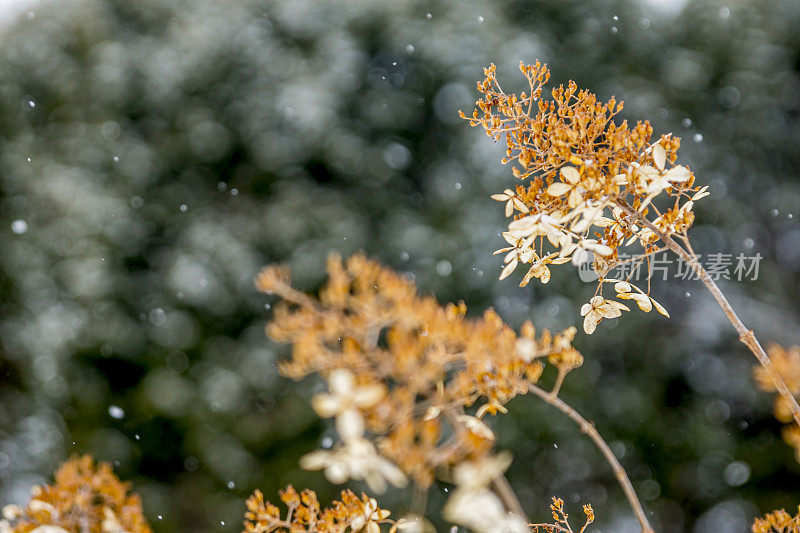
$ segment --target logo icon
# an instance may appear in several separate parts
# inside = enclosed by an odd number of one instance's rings
[[[579,278],[584,282],[589,283],[597,281],[600,278],[594,267],[594,260],[585,260],[577,266],[578,270]]]

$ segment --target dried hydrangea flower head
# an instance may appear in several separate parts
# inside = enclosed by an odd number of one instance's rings
[[[565,372],[583,362],[571,344],[575,328],[553,335],[546,331],[537,338],[530,322],[517,335],[491,310],[478,320],[468,320],[464,303],[441,306],[431,297],[419,296],[412,281],[358,254],[345,262],[333,255],[328,262],[329,280],[316,299],[292,289],[286,270],[280,267],[267,268],[256,281],[261,291],[279,294],[286,303],[278,307],[267,332],[273,339],[293,344],[292,358],[280,366],[285,374],[298,379],[317,371],[327,380],[331,392],[314,397],[313,406],[321,417],[334,417],[341,443],[332,450],[320,450],[304,458],[305,467],[324,469],[331,480],[339,483],[349,478],[365,479],[377,490],[385,489],[385,481],[399,486],[403,477],[391,466],[395,464],[424,487],[430,484],[436,469],[489,454],[495,436],[481,418],[487,413],[503,412],[508,401],[537,381],[543,369],[542,359],[549,357]],[[465,408],[475,409],[475,416],[463,413]]]
[[[800,397],[800,346],[796,345],[786,349],[777,344],[773,344],[768,347],[768,354],[778,372],[791,392],[796,397]],[[775,418],[786,424],[783,430],[783,437],[786,443],[795,449],[796,458],[800,463],[800,426],[794,421],[791,406],[783,396],[775,395],[773,411]],[[759,366],[754,368],[754,376],[759,387],[766,392],[776,392],[776,387],[769,374],[764,368]]]
[[[763,518],[756,518],[750,530],[754,533],[800,533],[800,507],[798,507],[798,514],[793,517],[787,513],[784,509],[782,509],[768,513]]]
[[[0,525],[0,531],[18,533],[47,533],[70,532],[105,533],[152,533],[142,513],[141,501],[138,495],[130,491],[130,484],[119,480],[113,472],[111,465],[104,463],[95,464],[94,460],[88,455],[63,463],[55,474],[55,484],[42,487],[36,486],[31,491],[31,500],[24,509],[8,505],[3,511],[4,519]]]
[[[639,263],[661,250],[660,236],[638,218],[643,217],[667,236],[684,236],[694,220],[693,203],[707,195],[706,189],[694,186],[694,176],[687,167],[675,164],[680,141],[669,134],[651,143],[652,128],[646,120],[630,127],[626,121],[617,124],[613,119],[623,108],[614,98],[604,103],[588,90],[579,90],[574,82],[551,89],[549,99],[542,98],[543,88],[551,76],[547,66],[538,62],[533,65],[520,64],[520,69],[529,82],[529,90],[518,95],[505,93],[496,79],[494,64],[484,70],[485,79],[477,83],[482,94],[471,117],[462,116],[474,126],[481,125],[495,141],[504,140],[507,148],[503,163],[513,163],[512,172],[522,183],[492,197],[505,203],[505,213],[511,220],[503,236],[509,245],[495,252],[505,254],[500,280],[508,277],[520,265],[530,265],[521,282],[523,287],[536,277],[544,284],[550,280],[550,266],[570,262],[579,266],[590,261],[599,276],[597,293],[582,311],[586,333],[592,333],[601,320],[616,317],[630,308],[618,300],[634,300],[643,311],[656,310],[668,316],[665,309],[649,297],[649,287],[644,291],[632,285],[629,279],[613,279],[607,275],[626,260],[619,251],[636,243],[639,247],[633,261]],[[606,283],[615,289],[608,297],[603,295]]]
[[[274,340],[293,344],[292,357],[279,367],[284,374],[297,379],[317,372],[327,381],[330,392],[313,397],[312,406],[322,418],[334,418],[340,441],[331,449],[313,451],[301,459],[303,468],[323,470],[331,482],[341,483],[348,479],[365,480],[373,491],[380,492],[390,484],[401,487],[409,476],[419,487],[428,487],[438,473],[457,473],[468,464],[496,464],[499,459],[493,454],[494,434],[484,416],[506,411],[505,405],[517,395],[527,393],[538,380],[547,362],[557,368],[558,386],[569,371],[582,365],[583,357],[571,346],[575,328],[555,334],[545,331],[538,337],[531,323],[526,323],[517,334],[490,309],[479,319],[467,319],[464,302],[441,307],[433,297],[419,295],[412,281],[358,254],[345,261],[335,255],[328,258],[328,281],[316,297],[292,289],[288,270],[283,267],[267,267],[255,281],[261,291],[279,295],[285,302],[277,308],[267,331]],[[493,496],[502,513],[508,513],[497,496]],[[502,477],[502,468],[491,472]]]
[[[520,70],[528,81],[529,90],[518,95],[505,93],[498,82],[494,64],[484,70],[485,78],[476,84],[482,94],[471,117],[460,115],[474,126],[481,125],[492,140],[505,140],[506,154],[501,162],[513,164],[512,172],[522,183],[492,197],[505,203],[506,217],[512,217],[503,236],[509,246],[494,252],[505,254],[501,279],[509,276],[520,264],[530,265],[520,284],[524,286],[536,277],[545,284],[550,280],[550,266],[571,262],[582,268],[589,263],[598,280],[595,294],[581,309],[584,331],[590,335],[603,320],[617,318],[630,309],[624,302],[631,300],[645,313],[654,309],[668,317],[667,311],[650,296],[649,277],[646,291],[630,282],[642,264],[664,249],[675,253],[706,286],[746,346],[759,361],[798,426],[790,431],[792,440],[800,441],[800,405],[752,331],[744,325],[710,274],[700,264],[687,234],[694,221],[693,204],[708,195],[707,187],[695,186],[695,175],[686,167],[676,163],[680,140],[669,133],[652,142],[652,126],[646,121],[631,126],[625,121],[618,123],[613,119],[623,107],[613,98],[604,103],[588,90],[580,90],[573,81],[550,90],[550,98],[541,97],[551,72],[540,62],[533,65],[520,64]],[[623,266],[627,274],[614,275],[615,268]]]
[[[382,524],[392,524],[391,531],[397,531],[395,522],[389,519],[390,511],[379,508],[376,500],[364,494],[360,498],[351,491],[347,490],[341,492],[341,500],[332,502],[332,506],[322,509],[315,492],[308,489],[298,492],[290,485],[280,492],[280,498],[288,510],[284,513],[276,506],[264,500],[262,492],[256,490],[246,503],[247,510],[245,514],[244,533],[284,532],[289,533],[380,533]]]

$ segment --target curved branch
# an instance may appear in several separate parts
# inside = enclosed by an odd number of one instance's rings
[[[655,533],[650,525],[642,506],[628,477],[626,472],[608,445],[599,433],[592,422],[587,421],[573,408],[559,398],[535,385],[531,384],[530,391],[565,414],[580,426],[582,432],[588,435],[599,449],[611,467],[630,504],[639,523],[643,533]]]
[[[657,227],[638,211],[634,209],[623,199],[618,198],[614,201],[630,216],[645,227],[656,234],[668,248],[679,256],[691,267],[708,289],[739,335],[739,341],[746,345],[769,375],[778,392],[789,405],[795,422],[800,426],[800,406],[756,337],[753,331],[745,326],[715,282],[697,260],[696,256],[692,251],[688,251],[682,247],[670,236]]]

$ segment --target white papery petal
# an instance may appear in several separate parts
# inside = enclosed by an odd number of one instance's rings
[[[525,263],[529,263],[533,260],[536,255],[534,251],[534,250],[530,249],[530,248],[523,251],[519,254],[519,258],[521,262]]]
[[[50,514],[52,517],[57,518],[59,514],[56,508],[51,504],[38,499],[34,499],[29,502],[28,507],[31,512],[35,512],[44,511]]]
[[[628,282],[624,281],[620,281],[615,284],[615,290],[619,293],[628,293],[632,291],[632,287],[631,286]]]
[[[573,224],[571,228],[575,233],[581,233],[590,227],[592,222],[590,218],[584,217],[578,221]]]
[[[351,531],[356,532],[360,530],[366,525],[367,521],[367,517],[363,516],[358,516],[352,521],[350,525]]]
[[[320,470],[329,466],[332,462],[332,457],[334,453],[326,450],[316,450],[305,455],[300,458],[300,466],[305,470],[315,471],[316,470]]]
[[[690,172],[688,168],[680,165],[672,168],[664,175],[666,179],[671,182],[686,182],[690,177]]]
[[[350,479],[350,472],[345,463],[340,461],[332,463],[325,469],[325,477],[331,482],[335,484],[341,484]]]
[[[600,244],[592,243],[585,243],[584,246],[585,248],[594,252],[602,256],[608,256],[613,254],[613,249],[608,246]]]
[[[337,414],[343,407],[342,403],[339,396],[331,394],[318,394],[312,397],[312,406],[315,412],[322,418],[328,418]]]
[[[337,369],[332,371],[328,379],[330,388],[334,393],[343,394],[348,394],[352,393],[354,386],[354,376],[349,370],[343,369]]]
[[[617,301],[609,300],[605,302],[624,311],[630,311],[629,307],[622,303]]]
[[[612,319],[621,316],[621,310],[608,302],[607,302],[595,308],[602,317]]]
[[[651,297],[651,300],[654,306],[658,312],[668,318],[670,317],[669,313],[667,311],[663,306],[653,299]]]
[[[502,271],[499,277],[499,280],[502,280],[509,276],[514,271],[518,264],[518,258],[514,257]]]
[[[663,171],[665,167],[666,159],[666,152],[664,148],[660,144],[656,144],[653,148],[653,156],[655,165],[658,169]]]
[[[528,207],[526,206],[522,200],[516,197],[513,200],[513,201],[515,208],[521,212],[526,213],[530,211]]]
[[[577,248],[572,257],[572,262],[575,266],[579,267],[584,264],[591,260],[591,255],[586,249],[582,248]]]
[[[335,424],[338,434],[343,441],[348,442],[362,438],[364,431],[364,423],[363,418],[359,412],[355,409],[349,409],[337,415]]]
[[[519,241],[519,237],[512,234],[508,232],[504,232],[503,231],[502,236],[509,244],[516,246],[517,242]]]
[[[556,182],[549,186],[546,191],[548,195],[557,197],[565,194],[571,190],[572,186],[568,184],[564,183],[560,183]]]
[[[390,483],[394,486],[399,488],[404,487],[407,483],[407,479],[402,470],[390,461],[381,457],[377,457],[377,466],[380,472],[385,478]]]
[[[600,317],[597,313],[592,310],[586,316],[584,320],[583,327],[586,334],[591,335],[595,330]]]
[[[533,215],[525,217],[513,221],[509,223],[509,228],[512,232],[516,232],[529,231],[535,227],[539,223],[540,219],[540,215]]]
[[[643,294],[635,294],[630,297],[635,300],[638,306],[641,310],[645,312],[649,312],[652,310],[653,306],[649,297]]]
[[[457,419],[467,427],[472,433],[488,440],[494,440],[495,436],[493,432],[489,427],[489,426],[477,418],[469,415],[460,415]]]
[[[452,494],[442,512],[446,520],[466,526],[477,533],[498,533],[498,527],[505,517],[506,513],[502,503],[496,494],[488,489],[472,490],[462,490],[458,489]]]
[[[2,515],[4,519],[10,521],[17,520],[23,513],[22,508],[18,505],[14,504],[5,505],[2,509]]]
[[[376,384],[374,385],[364,385],[357,388],[353,397],[353,403],[359,407],[364,408],[368,408],[373,406],[379,402],[385,395],[385,388],[381,385]]]
[[[661,172],[657,169],[651,166],[647,165],[643,165],[638,168],[639,172],[644,175],[649,179],[654,179],[659,176],[660,176]]]
[[[574,167],[569,166],[561,167],[560,173],[564,181],[574,185],[580,181],[580,174],[578,170]]]

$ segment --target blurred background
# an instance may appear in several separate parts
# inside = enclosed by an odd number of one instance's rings
[[[415,277],[420,289],[445,301],[464,299],[474,315],[491,305],[514,327],[530,316],[538,328],[563,328],[580,323],[579,308],[594,292],[569,266],[556,269],[549,285],[498,282],[503,212],[488,196],[514,183],[509,168],[499,165],[500,147],[457,117],[459,107],[470,113],[482,67],[495,61],[506,90],[523,89],[518,62],[547,61],[557,84],[573,79],[605,98],[615,95],[626,102],[624,118],[652,120],[656,134],[672,132],[683,138],[682,159],[713,192],[697,206],[698,220],[692,233],[697,253],[762,254],[758,280],[721,283],[744,320],[765,342],[798,343],[800,326],[800,4],[795,0],[701,1],[355,0],[141,0],[3,1],[0,18],[0,502],[20,502],[70,454],[87,452],[114,464],[121,478],[134,481],[155,531],[240,531],[244,500],[257,486],[269,497],[287,483],[314,488],[325,502],[341,489],[298,467],[298,458],[331,438],[333,429],[314,415],[307,400],[322,387],[316,378],[296,383],[278,376],[275,363],[288,352],[263,335],[274,301],[254,291],[253,277],[265,263],[288,262],[300,287],[313,290],[321,282],[326,254],[361,251]],[[659,531],[744,532],[755,514],[800,503],[800,468],[770,412],[772,397],[755,389],[750,373],[754,362],[699,281],[655,282],[654,294],[672,313],[672,320],[635,311],[575,340],[587,364],[570,375],[561,395],[598,426],[625,465]],[[510,479],[532,519],[547,520],[550,495],[562,496],[574,517],[588,500],[598,512],[597,532],[635,532],[636,523],[616,482],[594,447],[561,414],[531,396],[513,400],[510,414],[493,420],[502,447],[516,454]],[[397,515],[409,506],[408,493],[388,493],[380,501]],[[434,486],[428,514],[436,518],[446,494]]]

